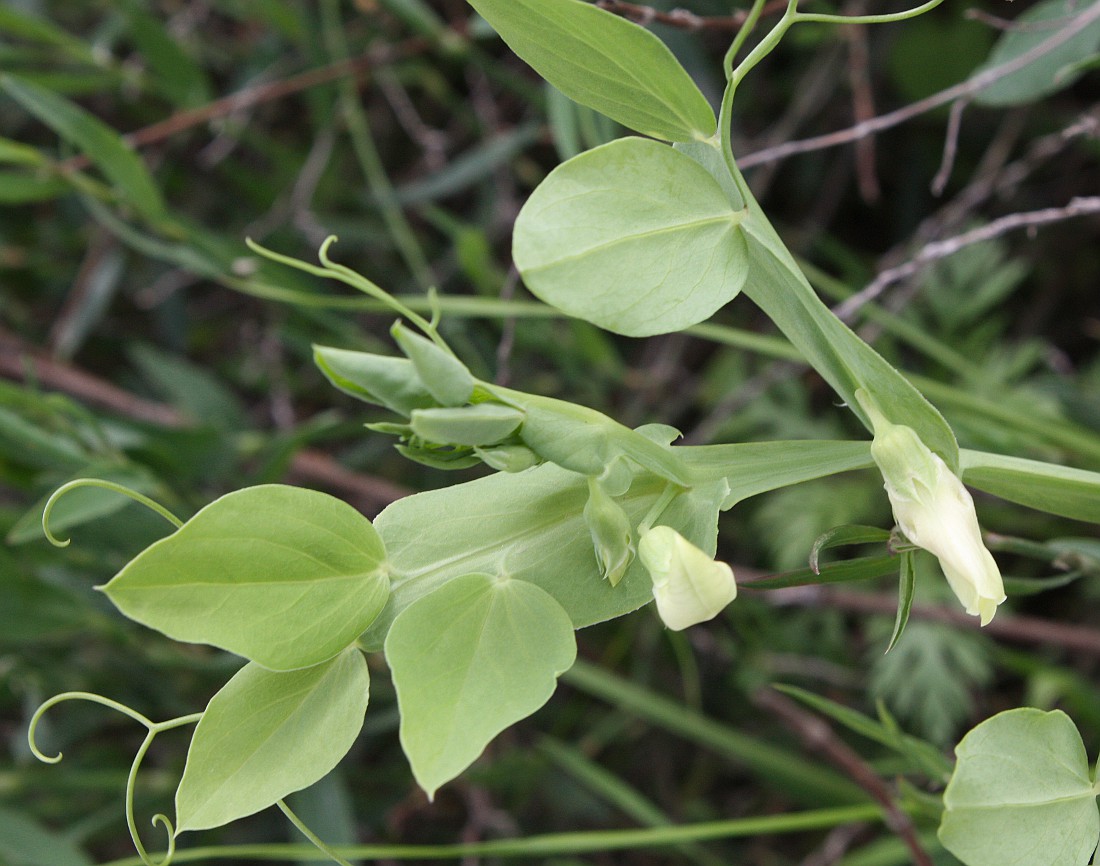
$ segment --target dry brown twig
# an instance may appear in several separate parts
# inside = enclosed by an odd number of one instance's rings
[[[675,9],[665,12],[649,6],[618,0],[597,0],[596,5],[605,10],[629,19],[644,26],[654,23],[691,31],[705,31],[731,32],[738,29],[746,20],[748,13],[744,9],[727,16],[701,16],[684,9]],[[762,16],[768,16],[784,9],[787,4],[786,0],[773,0],[764,7]]]
[[[737,161],[742,169],[786,159],[792,156],[851,143],[906,122],[922,114],[960,99],[970,97],[987,87],[1057,48],[1075,36],[1081,29],[1100,19],[1100,5],[1093,5],[1070,20],[1065,27],[1031,49],[1011,60],[973,76],[965,81],[904,107],[856,124],[847,129],[773,146],[742,157]]]
[[[82,402],[135,421],[172,429],[190,426],[192,421],[174,407],[141,398],[72,365],[54,359],[41,350],[28,344],[16,335],[0,328],[0,376],[24,383],[34,382],[72,397]],[[349,470],[328,455],[312,449],[303,449],[295,454],[291,461],[288,474],[294,478],[315,483],[353,496],[366,511],[376,513],[391,502],[408,495],[410,491],[390,481]]]
[[[885,825],[905,843],[916,866],[933,866],[933,861],[921,843],[912,820],[896,802],[892,791],[870,766],[850,747],[837,736],[826,722],[801,707],[794,701],[773,688],[765,687],[753,694],[752,701],[756,706],[773,714],[799,737],[807,751],[815,755],[822,755],[846,774],[883,807]]]
[[[1100,213],[1100,196],[1074,198],[1066,206],[1009,214],[973,230],[948,238],[927,243],[911,258],[899,266],[882,271],[870,284],[834,308],[835,314],[843,320],[850,319],[859,308],[878,297],[890,285],[913,276],[930,263],[952,255],[966,247],[994,239],[1012,231],[1023,228],[1033,231],[1040,226],[1076,217]]]

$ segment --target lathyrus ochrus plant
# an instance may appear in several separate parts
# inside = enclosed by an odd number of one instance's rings
[[[753,495],[830,474],[879,466],[901,529],[911,543],[935,553],[968,611],[988,622],[1003,598],[996,566],[983,545],[964,482],[1014,502],[1078,519],[1100,520],[1100,476],[998,455],[961,451],[944,418],[908,381],[823,306],[739,173],[729,137],[735,94],[747,72],[798,22],[873,23],[903,20],[938,5],[936,0],[904,13],[851,18],[802,12],[792,0],[775,26],[735,65],[763,7],[758,0],[725,57],[726,87],[718,116],[665,46],[646,30],[579,0],[469,0],[517,53],[566,95],[647,137],[626,137],[581,154],[555,169],[533,193],[515,223],[514,258],[528,288],[548,304],[619,334],[636,337],[676,331],[702,321],[740,293],[760,307],[876,437],[867,441],[809,441],[676,447],[677,430],[657,424],[630,429],[593,409],[477,380],[428,321],[364,277],[331,260],[327,241],[316,266],[253,247],[277,261],[347,284],[387,303],[402,319],[390,331],[399,354],[373,354],[317,346],[315,361],[335,387],[397,416],[371,429],[396,437],[398,450],[411,460],[442,468],[489,467],[487,477],[398,500],[371,522],[331,496],[274,484],[230,493],[183,522],[160,509],[176,530],[141,553],[101,589],[124,615],[178,640],[210,644],[247,660],[202,712],[159,723],[103,697],[69,692],[43,704],[30,728],[56,702],[78,696],[117,708],[148,728],[127,787],[127,818],[138,852],[150,864],[133,819],[134,778],[151,740],[163,730],[196,723],[173,819],[157,816],[173,840],[187,830],[215,827],[276,804],[319,846],[282,800],[330,771],[352,746],[367,708],[368,672],[363,653],[383,652],[393,673],[400,713],[400,739],[416,779],[429,796],[468,767],[497,733],[543,706],[576,656],[574,630],[629,613],[654,599],[665,624],[676,630],[713,617],[737,595],[731,568],[716,561],[718,513]],[[1096,844],[1098,818],[1087,764],[1069,719],[1022,710],[980,725],[959,747],[959,764],[944,797],[943,844],[970,866],[998,863],[1031,832],[1030,866],[1083,864]],[[897,641],[913,594],[912,546],[889,564],[901,574]],[[914,755],[912,739],[866,720],[859,727]],[[1038,843],[1072,822],[1071,841],[1060,847]]]

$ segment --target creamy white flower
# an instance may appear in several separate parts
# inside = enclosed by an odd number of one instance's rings
[[[871,455],[882,473],[897,524],[908,539],[937,557],[950,586],[969,614],[979,616],[983,626],[991,621],[998,607],[1006,598],[998,566],[984,544],[971,495],[942,459],[928,448],[910,427],[889,423],[870,403],[862,392],[857,392],[857,398],[871,418],[874,428]]]
[[[737,589],[733,573],[729,565],[716,561],[668,526],[656,526],[645,532],[638,545],[638,557],[649,572],[653,581],[653,592],[660,617],[670,629],[678,631],[698,623],[711,619],[736,597]]]

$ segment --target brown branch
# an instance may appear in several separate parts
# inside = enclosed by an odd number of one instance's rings
[[[754,705],[776,716],[800,738],[807,752],[821,755],[845,773],[883,807],[886,826],[902,840],[912,855],[912,862],[918,866],[933,866],[933,862],[921,844],[912,820],[896,803],[892,791],[863,759],[836,735],[826,722],[802,708],[794,701],[773,688],[766,687],[755,692],[752,697]]]
[[[1074,17],[1067,26],[1031,49],[1011,60],[973,76],[965,81],[904,107],[853,126],[848,129],[770,147],[739,158],[739,165],[745,169],[758,165],[779,161],[795,155],[851,143],[891,128],[941,106],[972,95],[1056,49],[1079,33],[1083,28],[1100,19],[1100,4],[1096,4]]]
[[[980,227],[946,239],[930,242],[920,249],[915,256],[901,265],[883,271],[867,286],[834,308],[836,315],[843,320],[847,320],[861,307],[876,298],[891,284],[912,277],[931,262],[950,256],[968,246],[994,239],[1011,231],[1022,228],[1033,230],[1039,226],[1080,216],[1100,213],[1100,196],[1087,197],[1075,197],[1066,207],[1041,209],[1037,211],[1009,214]]]
[[[1061,647],[1065,650],[1080,652],[1092,656],[1100,657],[1100,631],[1086,626],[1061,623],[1033,617],[1000,613],[981,631],[1008,642]],[[814,586],[772,591],[767,597],[778,604],[819,607],[828,606],[851,612],[894,616],[897,608],[897,594],[874,594],[823,586]],[[924,604],[914,604],[911,609],[910,618],[949,624],[974,629],[978,628],[977,619],[961,611]]]
[[[431,41],[423,38],[412,38],[397,44],[374,49],[363,55],[306,71],[290,77],[249,87],[193,109],[178,112],[161,121],[124,135],[123,140],[133,148],[140,148],[173,136],[188,129],[266,102],[274,101],[317,86],[349,76],[363,75],[375,66],[395,61],[423,51],[431,45]],[[76,171],[89,167],[90,161],[82,154],[58,164],[63,171]]]
[[[6,330],[0,329],[0,376],[28,384],[32,382],[66,394],[82,402],[132,420],[172,429],[185,428],[194,423],[185,414],[171,406],[138,397],[74,366],[54,359]],[[349,470],[328,455],[315,450],[304,449],[294,454],[287,473],[292,477],[355,496],[366,511],[375,512],[412,492],[387,480]]]
[[[747,10],[739,10],[728,16],[700,16],[684,9],[674,9],[667,12],[661,11],[649,6],[618,0],[597,0],[596,5],[600,8],[629,19],[644,26],[657,23],[684,30],[730,32],[737,30],[747,19],[748,14]],[[782,10],[787,6],[787,0],[771,0],[762,10],[762,17],[770,15]]]

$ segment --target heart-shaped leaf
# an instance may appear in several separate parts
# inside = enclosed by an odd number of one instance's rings
[[[1083,742],[1073,722],[1061,711],[1045,712],[1031,707],[1004,711],[972,729],[956,747],[957,766],[944,794],[945,810],[938,834],[945,848],[969,866],[1003,866],[1010,863],[1031,866],[1084,866],[1094,854],[1100,834],[1100,817]]]
[[[334,768],[351,747],[361,729],[368,701],[369,675],[363,655],[351,647],[326,663],[297,671],[271,672],[253,663],[245,666],[211,699],[193,735],[182,780],[176,792],[177,833],[220,826],[263,809],[291,793],[313,784]]]
[[[748,273],[747,245],[739,226],[744,214],[734,209],[718,182],[694,160],[668,146],[637,138],[624,138],[583,153],[556,168],[533,193],[516,219],[513,246],[514,261],[531,291],[552,306],[615,332],[631,336],[644,336],[680,330],[704,320],[739,293]]]
[[[535,585],[519,580],[471,574],[455,578],[417,601],[396,618],[385,643],[386,656],[392,670],[401,714],[400,739],[418,782],[429,796],[468,767],[497,733],[541,707],[554,692],[557,677],[574,664],[576,649],[571,620],[554,598]]]
[[[289,670],[311,666],[332,657],[353,642],[379,614],[388,599],[389,581],[384,568],[385,550],[371,523],[352,507],[327,494],[281,485],[264,485],[230,493],[200,511],[178,531],[147,548],[102,588],[122,614],[178,640],[211,644],[243,656],[273,670]]]

